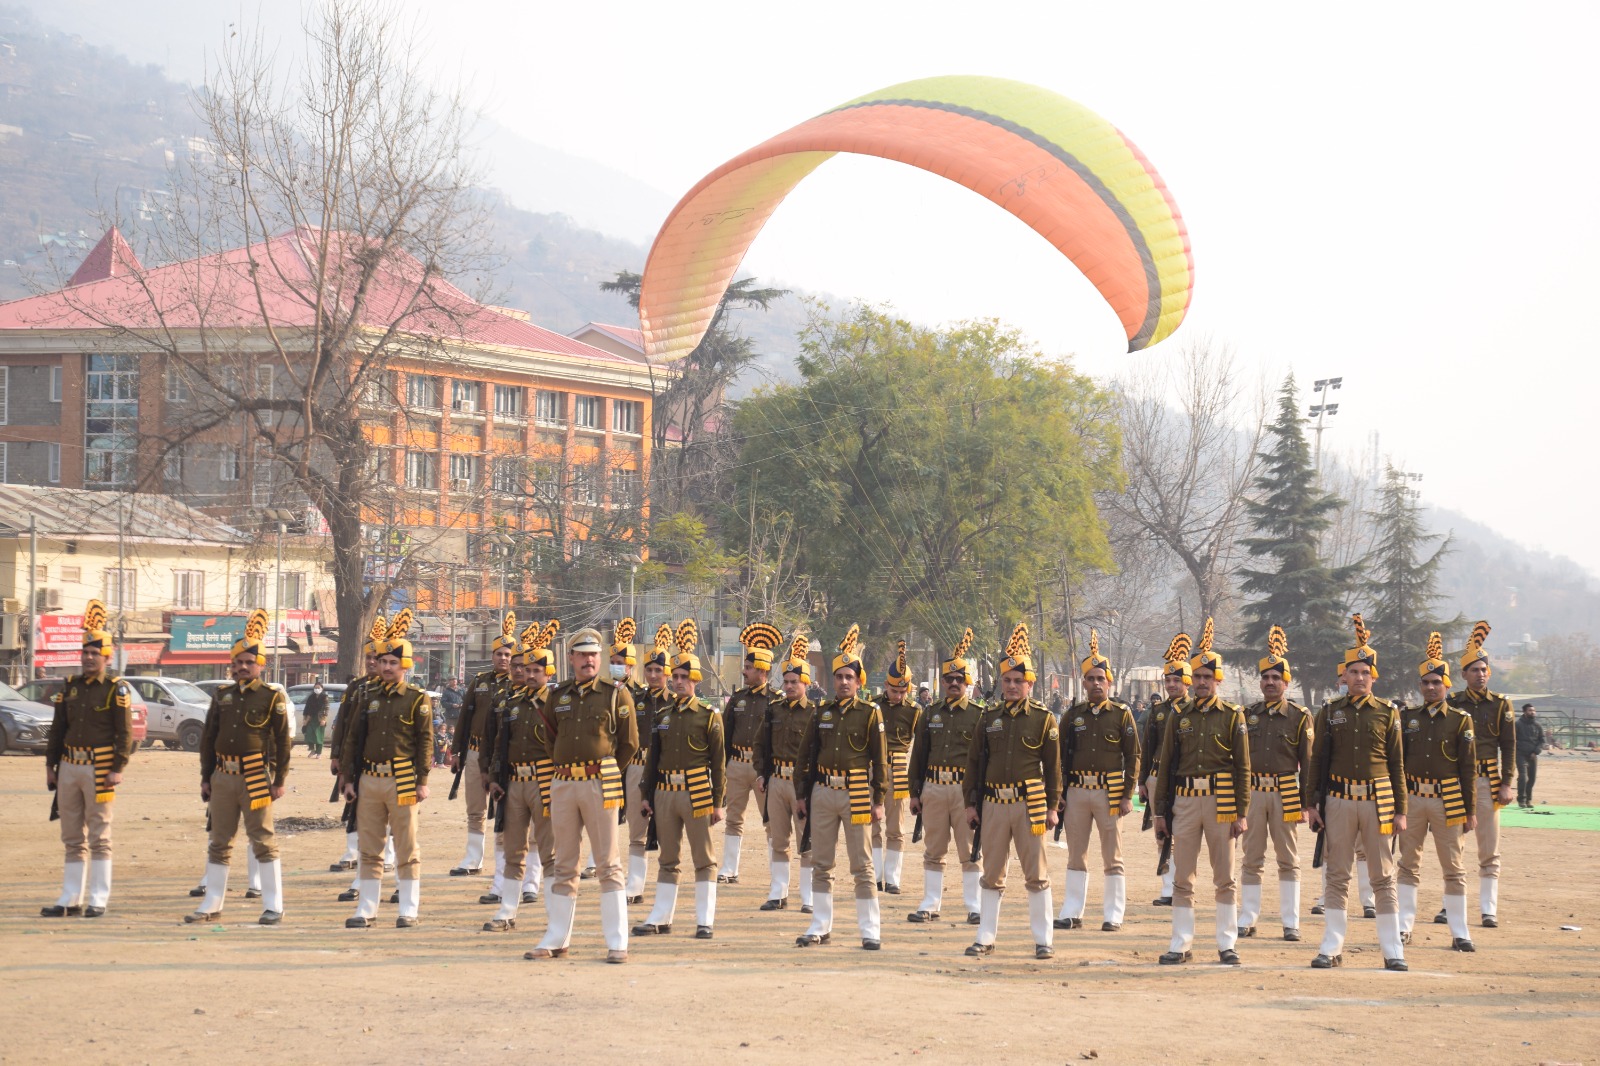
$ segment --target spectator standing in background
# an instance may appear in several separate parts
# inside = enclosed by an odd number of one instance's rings
[[[1532,704],[1523,704],[1522,712],[1515,725],[1518,794],[1518,806],[1530,810],[1533,806],[1532,794],[1536,779],[1538,755],[1544,750],[1546,742],[1544,730],[1537,720],[1535,708]]]

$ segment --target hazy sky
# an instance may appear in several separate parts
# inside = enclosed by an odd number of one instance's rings
[[[1198,279],[1189,319],[1172,340],[1131,358],[1116,319],[1074,267],[1022,224],[974,194],[901,164],[837,156],[798,189],[754,246],[746,265],[764,279],[888,303],[930,323],[979,316],[1005,319],[1097,376],[1166,357],[1202,336],[1234,346],[1250,371],[1241,389],[1260,379],[1344,377],[1323,447],[1358,457],[1378,432],[1381,452],[1416,473],[1427,501],[1469,512],[1523,543],[1571,556],[1600,574],[1599,515],[1580,442],[1600,380],[1590,322],[1600,281],[1594,104],[1600,100],[1600,4],[1347,3],[1339,5],[1064,2],[999,5],[814,1],[808,4],[650,3],[567,4],[410,0],[440,71],[467,75],[487,115],[533,141],[622,170],[676,199],[704,174],[747,147],[844,100],[902,80],[947,73],[987,74],[1038,83],[1095,109],[1132,138],[1166,179],[1190,230]],[[137,60],[167,63],[174,76],[196,79],[202,66],[194,42],[238,17],[238,3],[31,0],[41,19],[67,24],[85,16]],[[295,27],[283,4],[264,16],[273,32]]]

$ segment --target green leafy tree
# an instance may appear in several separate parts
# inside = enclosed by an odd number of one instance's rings
[[[1280,389],[1277,418],[1267,426],[1266,447],[1258,454],[1263,466],[1251,484],[1255,494],[1246,507],[1256,535],[1241,540],[1254,566],[1239,567],[1241,590],[1249,599],[1242,610],[1248,620],[1240,636],[1243,646],[1264,651],[1271,626],[1282,626],[1289,642],[1291,664],[1301,665],[1296,677],[1310,703],[1333,676],[1327,666],[1335,661],[1346,637],[1345,608],[1357,567],[1330,568],[1320,551],[1320,539],[1345,501],[1319,487],[1300,413],[1298,393],[1291,374]]]
[[[1426,532],[1416,489],[1411,488],[1411,476],[1389,464],[1378,492],[1377,508],[1367,513],[1375,529],[1374,546],[1363,562],[1369,626],[1392,650],[1421,659],[1430,632],[1436,630],[1448,635],[1466,624],[1461,615],[1441,620],[1438,610],[1440,566],[1452,549],[1450,535]]]
[[[819,305],[801,336],[800,384],[773,387],[740,404],[733,428],[742,445],[733,476],[733,493],[719,521],[727,544],[745,543],[751,515],[779,509],[795,515],[797,571],[810,576],[817,608],[842,624],[858,621],[871,637],[930,634],[944,647],[967,625],[1002,627],[1035,615],[1038,579],[1048,570],[1110,568],[1112,561],[1093,493],[1122,486],[1120,458],[1110,396],[1064,362],[1044,359],[1015,332],[989,320],[938,330],[921,327],[861,305],[839,319]]]

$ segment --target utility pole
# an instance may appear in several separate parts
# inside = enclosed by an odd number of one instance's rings
[[[458,675],[457,648],[456,638],[457,628],[457,568],[453,565],[450,570],[450,587],[451,591],[450,612],[450,626],[449,637],[450,643],[449,666],[449,679],[455,679]]]
[[[29,592],[27,617],[29,621],[27,677],[23,680],[30,680],[36,676],[37,670],[36,654],[38,633],[37,620],[37,532],[36,515],[30,514],[29,523]]]
[[[1330,389],[1339,390],[1342,386],[1342,377],[1333,377],[1326,379],[1317,379],[1313,385],[1313,390],[1320,393],[1318,403],[1310,407],[1309,414],[1317,419],[1314,429],[1316,436],[1314,456],[1314,468],[1320,473],[1320,447],[1325,418],[1337,415],[1340,406],[1336,403],[1327,404],[1327,394]]]
[[[125,631],[124,614],[124,606],[127,595],[127,575],[125,557],[125,516],[126,494],[118,493],[118,548],[117,613],[115,627],[115,646],[114,669],[119,674],[123,673],[125,666],[124,635]]]
[[[283,539],[286,529],[286,523],[280,519],[277,523],[277,543],[276,550],[277,588],[274,600],[275,605],[273,651],[273,676],[280,686],[283,682],[281,656],[281,644],[283,640],[282,615],[282,603],[284,591],[283,578]]]

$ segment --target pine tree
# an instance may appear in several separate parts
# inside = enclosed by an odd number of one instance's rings
[[[1363,561],[1369,623],[1375,635],[1396,653],[1421,657],[1431,631],[1449,632],[1466,624],[1463,616],[1440,620],[1437,615],[1439,569],[1444,557],[1453,550],[1451,535],[1425,532],[1416,490],[1410,488],[1407,474],[1389,465],[1379,492],[1378,508],[1366,514],[1374,522],[1375,538],[1372,550]]]
[[[1273,624],[1285,629],[1290,649],[1289,658],[1308,702],[1314,702],[1318,691],[1330,685],[1332,673],[1328,666],[1337,660],[1346,638],[1345,607],[1356,567],[1330,568],[1321,555],[1320,538],[1344,500],[1319,488],[1299,408],[1298,394],[1291,374],[1280,389],[1278,416],[1268,428],[1268,447],[1259,454],[1264,467],[1252,484],[1256,497],[1246,504],[1256,535],[1241,541],[1257,568],[1240,567],[1241,589],[1251,599],[1242,608],[1249,620],[1240,636],[1246,647],[1265,650],[1267,634]]]

